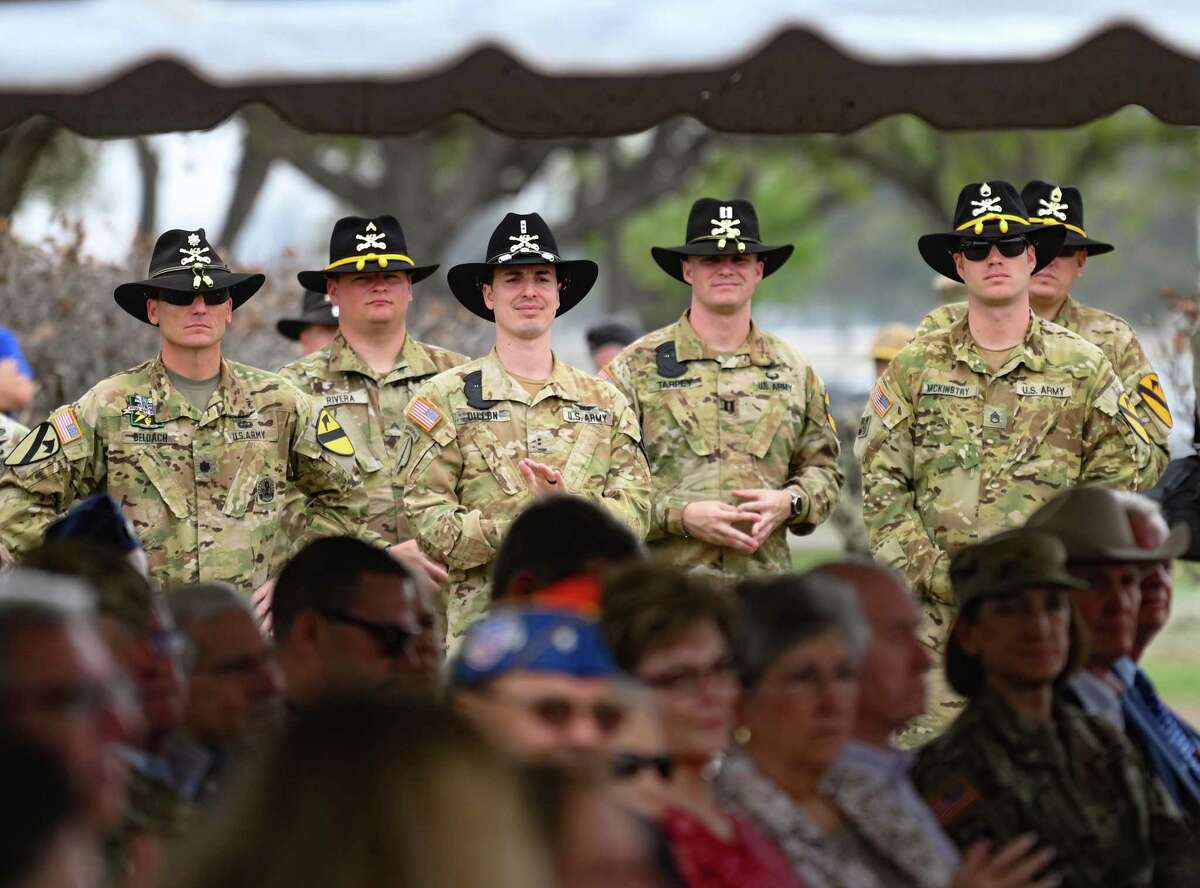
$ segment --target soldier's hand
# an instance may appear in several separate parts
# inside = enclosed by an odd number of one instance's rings
[[[745,525],[749,519],[738,507],[717,501],[700,501],[687,504],[681,514],[682,523],[688,535],[711,544],[747,554],[753,554],[759,545],[755,538],[735,525]]]
[[[429,558],[419,547],[415,540],[409,540],[404,542],[390,546],[388,551],[392,556],[427,575],[434,584],[439,586],[447,580],[448,574],[445,566]]]
[[[268,635],[272,633],[272,623],[271,608],[276,579],[270,579],[252,593],[252,604],[254,608],[255,614],[264,633]]]
[[[749,532],[760,546],[768,539],[775,530],[791,518],[792,510],[791,496],[787,491],[760,489],[733,490],[733,496],[746,501],[738,505],[738,511],[743,513],[743,520],[754,519]]]
[[[1038,840],[1035,835],[1027,834],[1014,840],[998,850],[994,850],[990,842],[982,841],[973,844],[967,851],[953,882],[953,888],[1053,888],[1061,883],[1057,875],[1042,873],[1056,855],[1053,848],[1034,849]]]
[[[519,463],[519,468],[527,486],[533,496],[537,497],[557,494],[568,493],[565,483],[560,472],[552,467],[534,460],[523,458]]]

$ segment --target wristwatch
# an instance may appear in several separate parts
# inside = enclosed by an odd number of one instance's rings
[[[791,498],[791,517],[793,520],[799,517],[803,512],[805,508],[805,497],[802,493],[794,491],[788,491]]]

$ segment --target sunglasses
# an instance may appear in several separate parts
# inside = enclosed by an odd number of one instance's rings
[[[646,756],[634,753],[623,752],[614,754],[612,758],[611,767],[612,775],[618,779],[630,779],[635,777],[643,770],[655,770],[663,780],[669,780],[673,770],[673,758],[669,755]]]
[[[161,291],[154,297],[176,307],[190,307],[194,302],[196,296],[201,296],[206,306],[213,307],[221,305],[230,300],[230,294],[227,289],[215,292],[194,293],[190,292]]]
[[[379,645],[385,655],[390,658],[394,658],[404,652],[411,641],[417,637],[417,633],[399,625],[378,623],[366,620],[340,610],[327,608],[318,610],[322,617],[330,621],[352,626],[367,632]]]
[[[992,247],[995,246],[1003,257],[1014,258],[1022,254],[1030,245],[1029,241],[1022,237],[995,240],[963,240],[960,244],[958,250],[967,260],[976,262],[984,260],[990,255]]]

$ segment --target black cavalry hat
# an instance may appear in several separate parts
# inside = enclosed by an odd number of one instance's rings
[[[188,292],[199,294],[229,289],[234,310],[251,297],[265,282],[264,274],[233,273],[206,239],[204,228],[190,231],[177,229],[167,230],[157,239],[149,264],[149,278],[119,285],[114,291],[114,300],[127,312],[145,323],[149,323],[145,301],[159,291]]]
[[[1027,209],[1030,223],[1049,225],[1061,225],[1068,229],[1063,248],[1084,249],[1090,257],[1114,251],[1113,245],[1089,238],[1084,228],[1082,196],[1078,189],[1071,186],[1061,186],[1034,179],[1022,189],[1021,198]]]
[[[330,240],[329,262],[323,270],[300,271],[296,277],[305,289],[322,293],[326,292],[326,276],[345,273],[375,273],[403,271],[408,273],[413,284],[436,272],[438,265],[418,266],[407,253],[407,246],[402,229],[395,216],[383,215],[371,218],[347,217],[338,220],[333,229]]]
[[[555,266],[560,292],[560,304],[556,315],[561,315],[575,306],[587,295],[598,277],[598,265],[590,260],[563,260],[559,254],[557,244],[551,230],[538,213],[524,214],[508,213],[491,234],[484,262],[458,264],[448,271],[448,283],[454,295],[463,306],[479,317],[495,322],[494,312],[484,304],[481,285],[491,280],[491,274],[497,266],[523,264],[550,264]]]
[[[927,234],[918,239],[918,250],[928,265],[941,275],[962,282],[956,270],[952,253],[964,239],[1001,239],[1020,235],[1026,237],[1035,248],[1036,258],[1035,272],[1045,267],[1057,257],[1066,233],[1064,227],[1030,224],[1025,206],[1014,187],[1006,181],[994,180],[990,182],[971,183],[961,190],[956,207],[952,231]]]
[[[333,327],[338,327],[338,309],[329,300],[328,295],[306,289],[301,298],[301,311],[299,317],[281,318],[276,323],[277,331],[284,337],[294,341],[298,341],[302,330],[311,325]]]
[[[764,264],[763,277],[768,276],[780,268],[790,257],[794,248],[791,244],[774,246],[762,243],[756,211],[750,202],[742,199],[725,200],[703,197],[693,203],[688,217],[684,244],[676,247],[651,247],[652,256],[661,268],[673,278],[684,282],[681,259],[687,257],[726,254],[756,254]]]

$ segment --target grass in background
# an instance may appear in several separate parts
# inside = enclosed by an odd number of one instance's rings
[[[1159,636],[1149,647],[1141,664],[1164,699],[1192,724],[1200,724],[1200,563],[1177,562],[1174,569],[1175,592],[1171,620]]]

